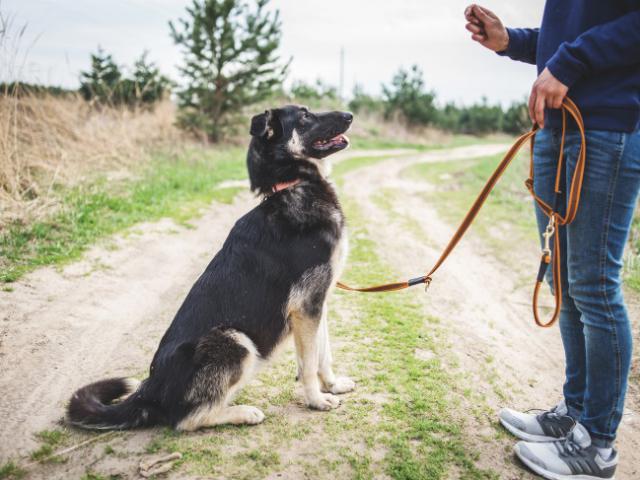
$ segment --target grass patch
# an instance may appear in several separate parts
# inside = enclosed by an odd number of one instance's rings
[[[335,179],[339,186],[341,185],[343,176],[357,169],[368,167],[387,160],[393,156],[390,155],[370,156],[353,157],[336,164],[333,168],[331,177]]]
[[[425,315],[422,305],[413,300],[410,292],[386,295],[364,295],[342,294],[353,306],[359,320],[358,332],[375,332],[372,344],[358,353],[367,355],[362,360],[375,372],[368,387],[380,391],[394,392],[383,408],[376,428],[388,434],[380,438],[388,453],[385,457],[385,473],[395,479],[446,478],[453,468],[463,478],[497,478],[494,473],[476,468],[474,464],[475,456],[467,451],[460,423],[451,416],[451,391],[457,387],[440,362],[438,354],[428,362],[417,359],[414,353],[417,349],[438,352],[443,344],[437,339],[436,319],[427,327],[424,320]],[[377,258],[374,245],[364,227],[365,221],[358,213],[356,206],[347,202],[346,207],[350,221],[352,243],[347,281],[356,284],[374,283],[388,277],[390,269]],[[356,337],[354,344],[360,343]]]
[[[31,452],[30,457],[32,460],[41,462],[44,461],[55,463],[64,463],[65,459],[58,456],[53,456],[55,450],[63,444],[70,436],[69,432],[65,430],[44,430],[36,434],[36,436],[42,443],[40,447],[32,452]]]
[[[29,225],[14,224],[9,226],[0,238],[0,282],[13,282],[27,272],[44,265],[57,265],[76,259],[91,245],[99,239],[127,228],[139,222],[169,217],[181,223],[197,215],[201,208],[216,200],[229,204],[240,189],[236,188],[215,189],[217,185],[224,180],[245,178],[246,172],[241,149],[191,150],[178,157],[158,154],[154,162],[135,179],[113,183],[103,179],[59,193],[61,210],[49,218]]]
[[[510,265],[514,263],[514,257],[510,248],[514,245],[527,245],[536,246],[538,237],[533,202],[523,182],[528,176],[528,154],[523,153],[517,157],[498,183],[473,225],[472,229],[480,235],[500,259]],[[500,154],[474,159],[416,164],[409,167],[402,172],[403,177],[414,179],[423,179],[437,188],[422,195],[435,208],[441,217],[453,224],[458,225],[504,155]]]
[[[21,479],[26,475],[26,471],[18,466],[17,464],[12,461],[9,461],[0,466],[0,480],[17,480]]]
[[[290,351],[261,372],[257,379],[242,391],[234,403],[254,405],[266,412],[266,421],[258,426],[221,426],[195,433],[187,433],[162,430],[147,445],[146,452],[155,453],[180,451],[184,457],[175,465],[181,475],[244,479],[279,475],[306,478],[341,478],[366,479],[384,476],[402,480],[454,478],[473,479],[497,478],[496,474],[476,467],[476,456],[465,443],[461,420],[453,417],[458,399],[451,393],[463,390],[456,377],[449,374],[441,363],[447,348],[441,323],[438,318],[425,318],[424,305],[415,300],[413,292],[384,295],[362,295],[341,292],[332,299],[330,317],[332,335],[340,347],[333,348],[337,373],[351,375],[358,384],[356,391],[343,397],[343,406],[331,412],[311,412],[301,405],[294,380],[296,373],[294,353]],[[388,278],[390,269],[378,258],[375,243],[369,238],[366,223],[353,201],[342,198],[350,226],[350,267],[345,280],[358,284],[368,284]],[[381,159],[362,157],[344,161],[337,177]],[[414,356],[417,349],[434,352],[433,358],[427,361]]]
[[[525,151],[519,154],[495,188],[474,224],[472,228],[479,233],[501,260],[513,263],[513,257],[507,247],[528,243],[534,246],[538,245],[538,234],[534,212],[533,202],[523,182],[528,177],[529,153]],[[459,223],[497,165],[504,155],[500,155],[468,160],[417,164],[407,168],[403,173],[407,178],[416,179],[422,178],[437,188],[435,191],[425,194],[425,198],[435,207],[442,218],[454,224]],[[635,217],[632,225],[628,252],[625,257],[624,272],[625,285],[635,291],[640,291],[640,212]]]
[[[409,149],[421,151],[446,148],[452,148],[470,145],[481,144],[506,142],[507,136],[498,134],[479,137],[480,136],[465,135],[459,134],[453,135],[441,134],[446,140],[443,142],[415,142],[400,140],[383,136],[377,129],[369,129],[369,136],[360,136],[355,134],[350,136],[351,140],[352,148],[366,150],[395,149]]]

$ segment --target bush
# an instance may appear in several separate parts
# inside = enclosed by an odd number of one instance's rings
[[[417,65],[413,65],[410,70],[400,69],[394,76],[390,86],[383,85],[383,96],[385,104],[385,117],[390,118],[396,113],[400,113],[410,125],[429,125],[436,121],[438,114],[435,104],[435,93],[425,91],[425,86],[423,77],[423,73]]]
[[[163,99],[170,92],[171,83],[168,78],[162,75],[153,63],[147,60],[147,51],[134,63],[134,68],[130,78],[124,77],[120,69],[113,59],[112,55],[105,53],[100,47],[97,53],[91,55],[91,69],[86,72],[81,72],[80,86],[80,92],[84,99],[100,106],[126,106],[131,108],[141,106],[149,106]]]
[[[302,81],[297,81],[293,83],[290,92],[290,96],[293,101],[299,104],[304,104],[312,108],[326,107],[328,105],[334,105],[339,102],[338,93],[336,87],[329,85],[319,79],[313,84]]]
[[[360,85],[356,84],[354,87],[351,101],[349,102],[348,107],[353,113],[382,113],[385,109],[385,105],[382,100],[366,93]]]

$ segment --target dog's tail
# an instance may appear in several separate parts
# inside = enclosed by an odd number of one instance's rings
[[[76,426],[89,429],[125,429],[157,425],[162,422],[162,414],[158,408],[143,400],[139,384],[136,380],[125,378],[112,378],[93,383],[81,388],[74,393],[67,407],[67,421]],[[123,400],[114,403],[118,398]]]

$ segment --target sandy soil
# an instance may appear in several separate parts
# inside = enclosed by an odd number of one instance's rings
[[[72,390],[88,382],[110,375],[143,375],[157,342],[192,283],[221,244],[234,221],[257,202],[248,194],[242,194],[230,206],[214,205],[187,230],[168,221],[138,226],[129,232],[91,250],[84,259],[61,270],[42,268],[14,284],[14,292],[0,292],[0,460],[25,455],[37,446],[33,433],[54,427]],[[522,284],[521,270],[497,262],[485,244],[471,232],[437,276],[427,295],[421,297],[426,311],[445,320],[452,344],[452,373],[461,374],[484,396],[493,414],[506,403],[519,408],[548,407],[559,399],[562,376],[562,352],[557,329],[543,330],[533,326],[529,304],[530,284]],[[453,227],[439,219],[434,209],[413,193],[429,189],[429,184],[403,179],[398,173],[409,164],[487,155],[505,150],[502,145],[481,145],[398,157],[346,175],[344,189],[363,208],[382,255],[397,271],[409,277],[423,273],[416,268],[427,268],[452,233]],[[526,478],[530,476],[510,459],[509,447],[513,442],[505,436],[496,440],[492,414],[481,419],[460,411],[480,454],[481,465],[503,470],[502,478]],[[631,479],[640,477],[640,423],[634,413],[639,403],[638,393],[632,389],[618,444],[622,461],[617,479]],[[393,199],[391,212],[377,208],[373,199],[385,187],[405,193]],[[538,252],[517,250],[513,256],[532,258],[520,268],[533,273]],[[407,218],[417,222],[423,235],[400,233]],[[483,448],[482,442],[488,437],[493,443],[490,449]],[[74,456],[69,462],[82,462],[82,456]]]

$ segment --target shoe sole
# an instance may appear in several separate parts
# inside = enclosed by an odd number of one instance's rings
[[[517,445],[516,444],[514,451],[517,457],[530,469],[537,474],[548,480],[615,480],[615,476],[607,478],[605,477],[598,477],[590,475],[573,475],[575,474],[568,475],[560,474],[549,471],[543,468],[521,454]]]
[[[561,440],[563,440],[567,437],[555,437],[536,435],[527,433],[521,430],[499,417],[499,420],[503,427],[516,437],[522,440],[538,443],[543,443]]]

